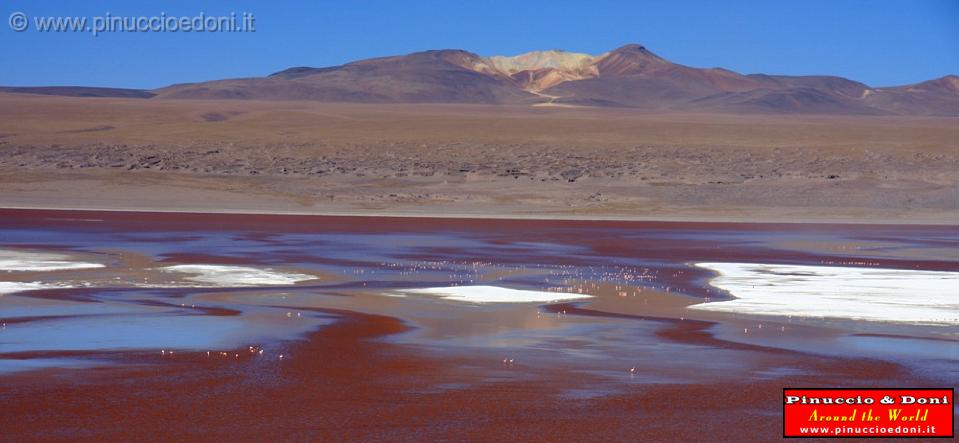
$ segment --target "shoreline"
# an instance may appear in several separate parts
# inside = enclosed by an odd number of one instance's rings
[[[648,216],[559,214],[553,215],[538,213],[523,214],[513,213],[498,214],[436,211],[368,210],[339,210],[295,211],[289,210],[217,208],[209,209],[157,207],[146,208],[134,207],[107,207],[97,206],[83,207],[75,206],[71,207],[31,205],[10,205],[0,203],[0,210],[37,211],[146,213],[209,215],[265,215],[288,216],[391,218],[403,219],[412,218],[427,219],[561,221],[696,223],[766,224],[825,225],[866,225],[959,227],[959,221],[951,223],[936,219],[898,219],[878,218],[860,219],[820,217],[811,217],[800,219],[786,216],[780,217],[688,216],[679,215],[675,216],[656,215]]]

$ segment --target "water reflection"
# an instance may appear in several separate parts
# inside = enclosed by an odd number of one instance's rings
[[[80,261],[96,254],[105,268],[3,273],[0,279],[8,285],[55,285],[61,289],[21,292],[0,297],[0,372],[54,366],[86,365],[109,360],[114,351],[235,352],[254,345],[258,351],[304,335],[338,319],[309,309],[332,309],[392,316],[410,325],[410,331],[381,339],[418,346],[430,351],[476,349],[519,373],[531,358],[544,365],[553,360],[619,381],[669,382],[701,375],[704,359],[719,373],[773,377],[799,369],[756,365],[750,347],[719,350],[717,343],[697,339],[700,330],[718,334],[723,341],[806,350],[819,345],[860,355],[875,354],[878,345],[889,359],[908,354],[908,347],[887,346],[859,338],[838,339],[862,331],[858,325],[803,324],[817,333],[793,332],[793,324],[770,321],[760,333],[755,320],[724,313],[695,313],[686,306],[729,296],[707,284],[711,272],[690,266],[696,262],[754,258],[766,263],[811,263],[856,258],[855,249],[834,249],[836,244],[883,241],[882,254],[869,254],[881,266],[904,267],[914,252],[928,246],[941,249],[956,236],[946,228],[913,229],[808,227],[800,232],[789,226],[622,225],[528,222],[479,224],[448,222],[400,223],[326,219],[322,222],[253,227],[216,221],[154,221],[148,227],[104,218],[96,223],[60,219],[49,223],[0,221],[0,247],[34,253],[45,248]],[[476,285],[540,291],[555,291],[595,296],[576,305],[594,312],[590,315],[543,308],[540,304],[467,304],[425,296],[385,297],[397,289]],[[164,272],[175,265],[195,270],[242,269],[245,282],[212,281],[200,274]],[[959,270],[958,256],[924,257],[917,267]],[[284,279],[278,287],[265,287],[263,271],[283,276],[318,276],[314,280]],[[694,318],[722,323],[718,329],[686,329],[681,323]],[[895,330],[910,336],[937,334],[915,326]],[[87,360],[51,354],[89,352]],[[924,344],[954,362],[956,355]],[[897,256],[895,248],[911,251],[909,257]],[[653,360],[673,362],[668,371]]]

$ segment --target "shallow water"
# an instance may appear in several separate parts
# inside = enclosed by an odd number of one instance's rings
[[[959,231],[950,227],[887,226],[498,221],[323,217],[291,217],[97,213],[68,217],[44,211],[9,211],[0,222],[0,250],[25,270],[0,273],[0,287],[17,289],[44,288],[0,296],[0,372],[55,367],[81,367],[118,362],[117,352],[219,352],[252,346],[273,358],[283,344],[336,320],[309,309],[332,309],[385,315],[403,320],[412,330],[385,339],[438,352],[470,350],[520,360],[557,361],[592,373],[620,377],[628,367],[644,382],[678,381],[698,377],[704,365],[721,373],[750,373],[759,378],[797,370],[753,364],[751,350],[717,351],[713,346],[680,339],[664,339],[664,330],[693,321],[716,322],[709,331],[721,340],[826,355],[854,355],[894,360],[908,359],[912,348],[882,334],[924,338],[921,358],[956,361],[955,348],[959,335],[954,325],[891,324],[850,319],[772,319],[751,316],[749,309],[708,312],[686,308],[707,301],[718,306],[731,295],[710,283],[715,273],[693,265],[700,262],[747,263],[959,272],[959,254],[940,254],[959,241]],[[43,271],[26,263],[32,258],[49,261],[55,255],[57,262],[98,263],[100,268],[64,265]],[[450,286],[484,286],[481,299],[469,299],[476,290],[449,290]],[[929,303],[958,302],[949,293],[939,293]],[[573,298],[569,313],[550,297]],[[649,361],[651,354],[673,362],[669,369]],[[882,248],[836,247],[881,242]],[[510,297],[537,294],[526,303]],[[859,333],[876,334],[865,340]]]

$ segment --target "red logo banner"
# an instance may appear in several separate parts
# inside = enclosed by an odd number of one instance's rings
[[[783,413],[784,437],[825,438],[848,437],[897,437],[946,438],[954,436],[954,389],[815,389],[783,388]]]

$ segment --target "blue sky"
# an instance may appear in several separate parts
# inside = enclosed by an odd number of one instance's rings
[[[181,82],[263,75],[292,66],[328,66],[364,58],[441,48],[461,48],[485,55],[511,55],[541,48],[600,53],[627,43],[639,43],[671,61],[699,67],[723,67],[745,73],[841,75],[876,86],[912,83],[959,72],[959,0],[844,1],[617,1],[429,1],[415,2],[369,0],[352,2],[218,1],[43,1],[7,0],[0,3],[0,13],[6,21],[0,27],[0,85],[83,85],[151,88]],[[256,19],[256,33],[116,33],[94,36],[88,33],[39,33],[34,29],[16,33],[7,24],[10,14],[17,11],[32,16],[101,16],[105,14],[136,16],[252,13]]]

